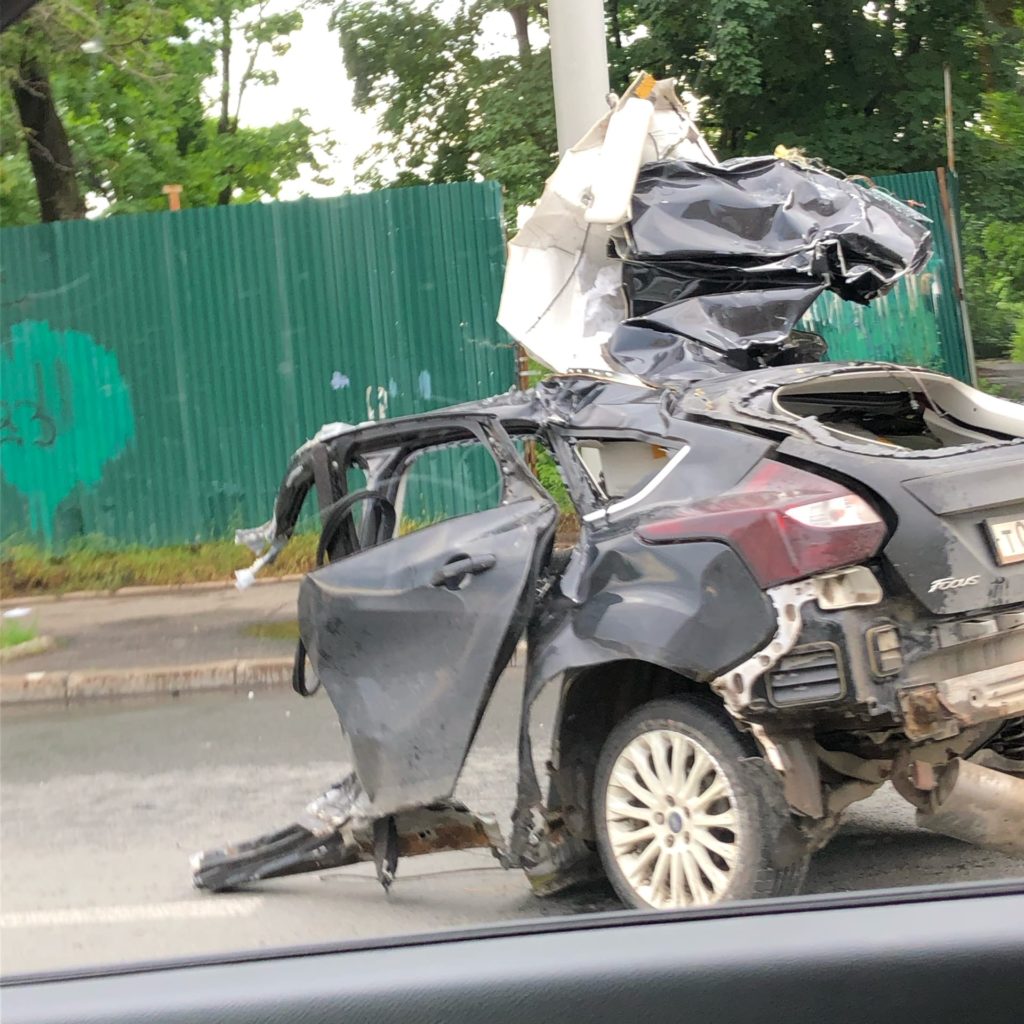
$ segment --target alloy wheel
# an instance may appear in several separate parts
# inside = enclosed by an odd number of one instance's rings
[[[644,902],[660,910],[716,903],[727,894],[738,859],[740,817],[733,788],[715,757],[691,737],[673,730],[656,729],[634,737],[617,756],[609,777],[605,804],[607,831],[612,853],[625,878]]]

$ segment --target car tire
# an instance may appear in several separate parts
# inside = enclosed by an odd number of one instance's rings
[[[765,799],[764,782],[752,768],[754,762],[713,701],[696,698],[655,700],[636,709],[613,728],[602,748],[595,771],[594,822],[602,864],[616,894],[628,906],[646,909],[672,909],[797,892],[806,870],[807,856],[779,858],[780,837],[793,829],[784,802]]]

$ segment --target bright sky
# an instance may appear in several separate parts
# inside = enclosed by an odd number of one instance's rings
[[[328,30],[330,9],[318,8],[305,14],[303,29],[291,36],[291,49],[282,57],[260,60],[262,68],[276,70],[280,80],[277,86],[250,85],[243,100],[241,122],[251,126],[267,125],[290,119],[295,108],[309,110],[308,122],[314,129],[328,129],[336,143],[326,175],[335,179],[335,185],[326,187],[312,183],[312,173],[307,170],[303,179],[285,185],[281,198],[292,199],[304,193],[314,195],[335,195],[350,189],[354,182],[354,160],[372,145],[376,136],[374,114],[356,112],[351,103],[352,86],[346,77],[337,33]]]
[[[315,184],[308,169],[300,179],[289,183],[283,188],[281,198],[293,199],[303,194],[318,196],[336,195],[350,189],[354,183],[356,158],[376,142],[375,114],[356,112],[351,103],[352,86],[346,77],[337,32],[329,30],[330,9],[319,8],[304,14],[304,28],[292,36],[290,50],[282,57],[261,60],[260,67],[275,70],[280,78],[277,86],[250,85],[243,100],[241,123],[255,126],[270,124],[289,119],[294,108],[307,108],[311,127],[329,130],[336,143],[325,175],[334,179],[334,185],[327,187]],[[484,53],[515,53],[515,39],[511,19],[501,11],[485,17],[481,43]],[[288,0],[281,0],[280,8],[289,8]],[[244,46],[244,40],[238,39],[239,50]]]

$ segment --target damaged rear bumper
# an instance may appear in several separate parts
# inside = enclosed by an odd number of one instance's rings
[[[932,684],[900,691],[900,703],[903,710],[905,731],[910,739],[936,739],[958,733],[962,728],[1010,718],[1024,714],[1024,661],[978,671],[946,679]]]
[[[861,566],[769,589],[778,625],[768,644],[711,683],[735,717],[790,731],[802,727],[830,726],[841,731],[898,728],[911,741],[943,739],[968,728],[1024,715],[1024,608],[1010,608],[956,619],[922,616],[920,608],[908,599],[886,597],[869,568]]]

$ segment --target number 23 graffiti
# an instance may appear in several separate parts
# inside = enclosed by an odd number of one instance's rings
[[[54,444],[58,433],[57,423],[46,406],[44,372],[41,364],[35,363],[34,370],[36,397],[34,401],[26,399],[0,402],[0,444],[24,445],[30,433],[35,432],[31,443],[38,447],[49,448]],[[61,419],[65,424],[72,419],[70,377],[66,363],[61,359],[57,359],[54,364],[61,404]],[[32,409],[31,415],[25,416],[26,409]],[[35,424],[34,430],[25,424]]]

